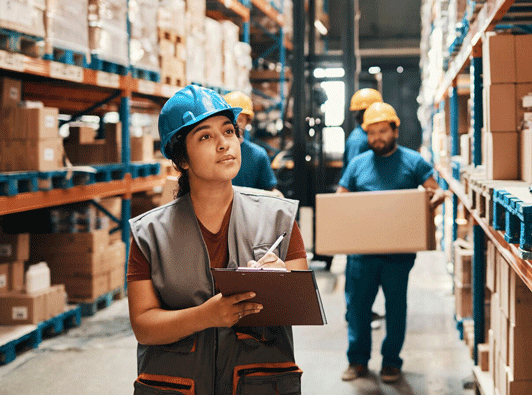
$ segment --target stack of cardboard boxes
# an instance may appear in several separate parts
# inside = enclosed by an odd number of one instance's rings
[[[121,161],[121,123],[105,123],[105,139],[96,139],[96,131],[92,126],[80,124],[76,126],[70,126],[70,133],[64,144],[66,154],[71,163],[75,165],[90,164],[117,163]]]
[[[6,78],[0,79],[1,101],[0,128],[2,132],[2,138],[0,142],[0,171],[53,171],[62,168],[63,152],[62,139],[59,134],[58,127],[58,109],[45,107],[39,102],[22,102],[22,81]]]
[[[24,234],[8,235],[4,234],[0,235],[0,325],[11,325],[34,324],[51,318],[64,312],[66,305],[65,285],[59,284],[31,293],[26,292],[24,280],[25,272],[25,263],[30,259],[30,237],[28,233]]]
[[[519,154],[523,136],[519,130],[524,117],[525,110],[522,105],[522,98],[532,92],[532,39],[532,35],[518,35],[487,33],[483,41],[484,115],[484,125],[485,129],[483,145],[485,149],[484,155],[488,179],[500,179],[513,180],[522,179],[523,165],[530,166],[532,151],[521,150],[522,159]],[[527,174],[532,172],[529,168]]]
[[[493,380],[496,394],[501,395],[527,395],[532,393],[532,324],[530,320],[532,316],[532,293],[503,255],[496,248],[492,243],[488,241],[486,276],[486,282],[487,292],[491,293],[490,329],[487,333],[488,367],[489,374]]]
[[[454,283],[455,305],[455,311],[458,319],[470,317],[472,316],[472,304],[471,281],[471,269],[473,250],[471,245],[462,239],[457,239],[454,243]]]
[[[31,252],[34,259],[47,261],[50,271],[52,283],[64,283],[70,301],[86,301],[93,300],[100,296],[123,286],[125,275],[125,244],[121,241],[115,241],[110,245],[109,240],[109,229],[101,229],[90,232],[78,233],[32,234]]]

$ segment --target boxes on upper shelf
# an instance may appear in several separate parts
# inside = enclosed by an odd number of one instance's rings
[[[144,162],[153,161],[154,157],[154,143],[152,135],[143,135],[139,137],[131,137],[131,161],[142,161]]]
[[[484,134],[484,141],[486,149],[486,175],[488,180],[517,180],[519,176],[518,169],[518,151],[519,136],[517,131],[512,132],[493,132]]]
[[[515,40],[513,35],[509,34],[498,34],[491,32],[485,34],[483,41],[483,54],[482,58],[483,64],[483,80],[485,85],[505,83],[516,83],[516,78],[515,61],[516,57]]]

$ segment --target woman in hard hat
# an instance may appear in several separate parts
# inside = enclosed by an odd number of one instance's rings
[[[240,152],[239,131],[236,119],[242,109],[229,106],[221,96],[211,90],[196,86],[187,86],[167,101],[158,117],[162,153],[171,160],[181,173],[177,200],[129,220],[133,236],[128,271],[128,295],[131,325],[138,341],[138,377],[135,383],[135,394],[175,393],[183,394],[300,393],[300,371],[295,363],[291,327],[266,327],[232,328],[242,317],[260,312],[263,306],[248,301],[254,296],[252,292],[225,297],[216,292],[210,268],[252,265],[293,269],[307,269],[306,255],[300,232],[295,221],[297,201],[240,192],[230,184],[240,169]],[[283,231],[288,234],[272,254],[263,255]]]
[[[254,116],[251,97],[239,91],[232,91],[223,97],[231,107],[241,107],[243,111],[238,115],[237,122],[243,134],[241,137],[241,168],[237,175],[233,180],[233,185],[268,190],[273,191],[277,184],[277,180],[273,172],[267,152],[264,148],[250,141],[246,134],[248,134],[247,128],[250,124]]]
[[[407,289],[409,273],[414,264],[416,254],[392,254],[388,255],[353,255],[353,259],[349,260],[346,269],[345,293],[346,297],[349,344],[347,354],[349,365],[341,378],[346,381],[367,375],[372,344],[371,337],[371,309],[380,286],[385,296],[386,320],[386,334],[381,347],[382,360],[381,379],[389,383],[399,380],[403,361],[399,355],[403,345],[406,329]],[[432,193],[431,204],[434,208],[444,200],[444,193],[433,176],[434,170],[416,151],[397,145],[400,121],[393,107],[388,104],[376,102],[367,108],[362,126],[367,133],[370,150],[352,159],[339,183],[338,193],[406,189],[416,188],[421,185]]]

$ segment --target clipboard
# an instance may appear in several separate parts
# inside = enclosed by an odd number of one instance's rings
[[[325,325],[327,321],[313,270],[295,270],[291,271],[263,269],[228,269],[210,268],[219,291],[225,296],[252,291],[256,293],[256,297],[248,300],[263,304],[263,311],[245,316],[238,322],[237,326],[283,326],[306,325]]]

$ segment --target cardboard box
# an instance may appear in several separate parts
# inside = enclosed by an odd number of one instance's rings
[[[48,318],[45,306],[46,297],[48,290],[34,294],[29,294],[18,292],[8,292],[10,293],[0,295],[0,325],[11,325],[34,324],[43,321]]]
[[[508,319],[502,313],[499,318],[499,325],[500,323],[499,332],[499,336],[498,341],[501,361],[506,365],[510,364],[509,363],[509,337],[510,323]]]
[[[472,293],[470,285],[465,285],[461,284],[455,279],[454,291],[455,299],[455,312],[458,317],[463,318],[472,317]]]
[[[519,130],[521,128],[524,117],[526,110],[523,106],[523,97],[528,96],[526,95],[532,94],[532,83],[520,83],[516,85],[516,124]]]
[[[519,153],[518,144],[519,139],[518,132],[500,132],[495,133],[485,133],[486,152],[487,156],[486,161],[486,177],[490,180],[515,180],[519,179],[518,162]]]
[[[515,60],[516,78],[516,82],[520,83],[525,82],[532,82],[532,69],[530,66],[532,63],[532,36],[527,34],[523,35],[515,35],[515,53],[516,55]]]
[[[26,261],[29,259],[30,251],[30,236],[28,233],[24,233],[12,235],[0,233],[0,262],[5,262]]]
[[[486,287],[492,292],[498,292],[496,281],[496,272],[497,268],[496,263],[496,248],[494,244],[489,240],[487,240],[486,268]]]
[[[52,274],[52,272],[59,275],[69,276],[88,275],[86,276],[103,274],[109,271],[108,257],[106,256],[105,252],[95,253],[74,254],[74,253],[65,254],[60,251],[56,251],[56,254],[38,254],[40,260],[46,261]]]
[[[58,126],[58,121],[59,111],[57,108],[45,107],[40,108],[21,108],[17,110],[20,111],[20,128],[22,131],[21,135],[17,138],[21,139],[42,140],[55,139],[56,141],[60,138]]]
[[[14,108],[18,106],[19,103],[22,99],[22,81],[4,77],[0,79],[0,107]]]
[[[509,287],[509,319],[512,324],[519,327],[528,326],[532,326],[532,293],[516,272],[514,270],[510,270]]]
[[[117,241],[109,245],[108,249],[106,255],[105,253],[106,258],[108,270],[111,271],[118,268],[124,268],[126,261],[126,248],[125,243],[121,241]]]
[[[52,253],[55,251],[59,251],[64,254],[104,253],[105,253],[109,244],[109,235],[107,229],[101,229],[90,232],[82,233],[66,233],[44,234],[32,234],[31,247],[32,251],[42,251],[45,253]]]
[[[525,327],[519,327],[512,324],[509,327],[509,349],[508,356],[509,362],[508,364],[513,374],[514,380],[530,380],[532,376],[532,325]]]
[[[64,146],[67,157],[73,165],[81,165],[100,164],[107,163],[107,148],[104,140],[95,140],[95,143],[85,144],[80,144],[65,142]]]
[[[485,344],[478,344],[478,365],[481,369],[481,371],[485,372],[489,371],[489,344],[487,343]]]
[[[62,138],[54,138],[56,139],[38,140],[7,140],[1,141],[2,146],[0,151],[4,153],[0,157],[0,170],[7,171],[54,171],[63,167],[63,145]]]
[[[10,289],[12,291],[23,291],[25,288],[25,269],[24,262],[21,261],[9,263],[9,267]]]
[[[71,126],[69,129],[69,137],[64,141],[73,144],[85,144],[94,143],[96,135],[96,130],[89,126]]]
[[[11,264],[7,263],[4,263],[0,264],[0,294],[4,294],[8,292],[9,292],[10,288],[9,265]]]
[[[72,276],[52,275],[52,284],[64,284],[69,301],[93,301],[93,300],[109,291],[109,273],[105,273],[97,276]]]
[[[178,186],[178,177],[174,176],[167,176],[166,179],[163,189],[160,201],[160,205],[163,205],[172,202],[175,198],[175,191],[177,190]]]
[[[429,205],[429,196],[427,192],[421,189],[346,193],[338,194],[316,194],[316,253],[325,255],[342,254],[378,254],[411,253],[419,251],[435,249],[435,231],[433,213]]]
[[[463,240],[458,239],[454,243],[454,275],[458,282],[464,285],[471,285],[471,273],[472,263],[473,249]]]
[[[483,67],[483,77],[485,85],[505,83],[512,83],[516,82],[516,49],[514,36],[509,34],[497,34],[490,32],[485,34],[483,41],[482,55]]]
[[[110,271],[109,276],[109,291],[113,291],[119,288],[123,288],[125,284],[125,266],[121,266],[123,267],[117,267]]]
[[[532,129],[525,129],[520,132],[520,179],[527,182],[532,183]]]
[[[493,85],[484,84],[484,88],[483,92],[485,101],[484,112],[484,127],[487,132],[517,132],[516,115],[516,84],[506,84],[491,84]]]
[[[524,380],[518,381],[514,379],[513,374],[509,367],[507,370],[507,381],[506,379],[507,386],[507,390],[506,395],[528,395],[532,394],[532,380]]]
[[[488,354],[489,362],[488,370],[491,378],[492,377],[493,379],[495,372],[495,359],[496,351],[494,335],[492,330],[491,329],[488,331],[489,347],[489,356]]]
[[[502,255],[498,253],[497,256],[497,263],[500,273],[500,286],[499,290],[501,311],[505,317],[509,318],[509,292],[510,272],[514,270],[509,267],[509,265]]]
[[[144,135],[140,137],[131,137],[131,161],[141,161],[145,162],[149,161],[153,161],[154,157],[154,150],[153,137],[149,135]]]
[[[47,308],[49,317],[51,318],[63,313],[65,311],[67,300],[67,296],[64,284],[51,285],[48,295],[48,304]]]

